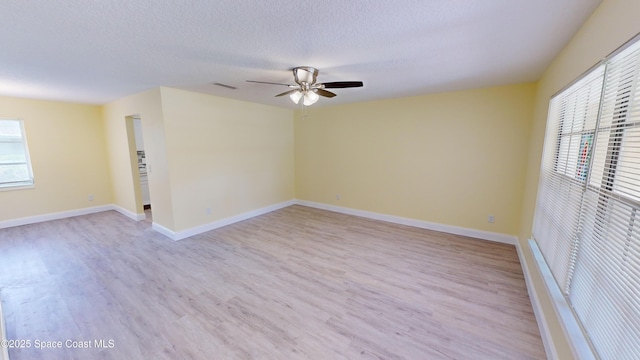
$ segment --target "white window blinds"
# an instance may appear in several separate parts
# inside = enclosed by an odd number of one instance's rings
[[[640,204],[640,41],[611,56],[588,74],[552,99],[550,105],[534,224],[533,235],[559,286],[562,290],[597,354],[603,359],[637,359],[640,353],[640,213],[637,214]]]
[[[29,156],[22,121],[18,120],[6,120],[0,119],[0,188],[19,186],[33,185],[33,179]]]

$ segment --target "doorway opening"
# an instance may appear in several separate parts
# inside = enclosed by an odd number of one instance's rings
[[[151,213],[151,200],[149,188],[148,173],[150,169],[147,160],[145,149],[142,125],[142,118],[138,115],[126,116],[132,170],[133,172],[133,185],[138,216],[141,219],[145,219],[152,222]]]

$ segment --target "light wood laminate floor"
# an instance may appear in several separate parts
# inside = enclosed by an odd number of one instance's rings
[[[149,220],[135,223],[114,211],[0,230],[0,292],[9,339],[30,340],[30,349],[9,349],[11,360],[30,359],[545,359],[544,352],[516,252],[513,246],[424,230],[298,206],[293,206],[174,243],[151,229]],[[44,341],[62,341],[62,349],[34,349]],[[67,340],[90,342],[91,348],[73,350]],[[96,348],[95,340],[102,339],[106,348]]]

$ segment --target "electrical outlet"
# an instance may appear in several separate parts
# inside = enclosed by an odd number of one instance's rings
[[[205,210],[206,215],[211,215],[211,213],[212,211],[210,207],[207,207]]]
[[[341,199],[341,195],[340,194],[336,194],[336,200],[340,200]]]
[[[495,221],[495,217],[493,215],[489,215],[488,218],[488,223],[494,223]]]
[[[88,201],[94,201],[94,195],[92,194],[91,193],[88,197]]]

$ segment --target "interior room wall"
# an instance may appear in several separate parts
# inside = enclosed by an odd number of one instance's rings
[[[112,196],[102,116],[99,106],[27,99],[0,96],[0,118],[23,119],[36,186],[28,189],[0,191],[0,221],[9,220],[112,204]],[[89,195],[93,195],[93,201],[89,200]]]
[[[294,194],[293,114],[292,110],[169,88],[162,88],[162,102],[166,139],[166,151],[169,168],[175,220],[174,231],[184,230],[293,199]],[[145,146],[147,146],[147,136],[145,132]],[[155,196],[152,191],[152,203]]]
[[[527,163],[526,180],[519,237],[526,265],[531,269],[535,268],[532,255],[526,242],[531,235],[544,137],[549,101],[552,95],[560,90],[628,40],[640,32],[640,22],[637,17],[640,12],[640,0],[605,0],[596,10],[550,65],[539,82],[536,98]],[[540,297],[542,307],[560,358],[571,358],[570,349],[554,313],[553,308],[546,294],[546,290],[538,273],[532,271],[532,277],[535,287],[535,291]]]
[[[327,107],[311,107],[306,109],[306,116],[296,111],[295,141],[296,195],[298,199],[478,230],[514,235],[518,233],[530,125],[536,84],[513,85]],[[495,223],[488,223],[489,214],[495,217]]]
[[[136,114],[140,116],[145,142],[145,150],[148,168],[149,188],[152,200],[153,222],[170,229],[174,227],[174,218],[165,139],[165,129],[162,109],[161,88],[151,90],[116,100],[103,106],[103,111],[105,122],[105,136],[108,146],[108,152],[114,204],[134,214],[144,214],[141,196],[135,192],[139,187],[139,174],[136,166],[132,166],[132,155],[136,153],[133,125],[130,117]]]

